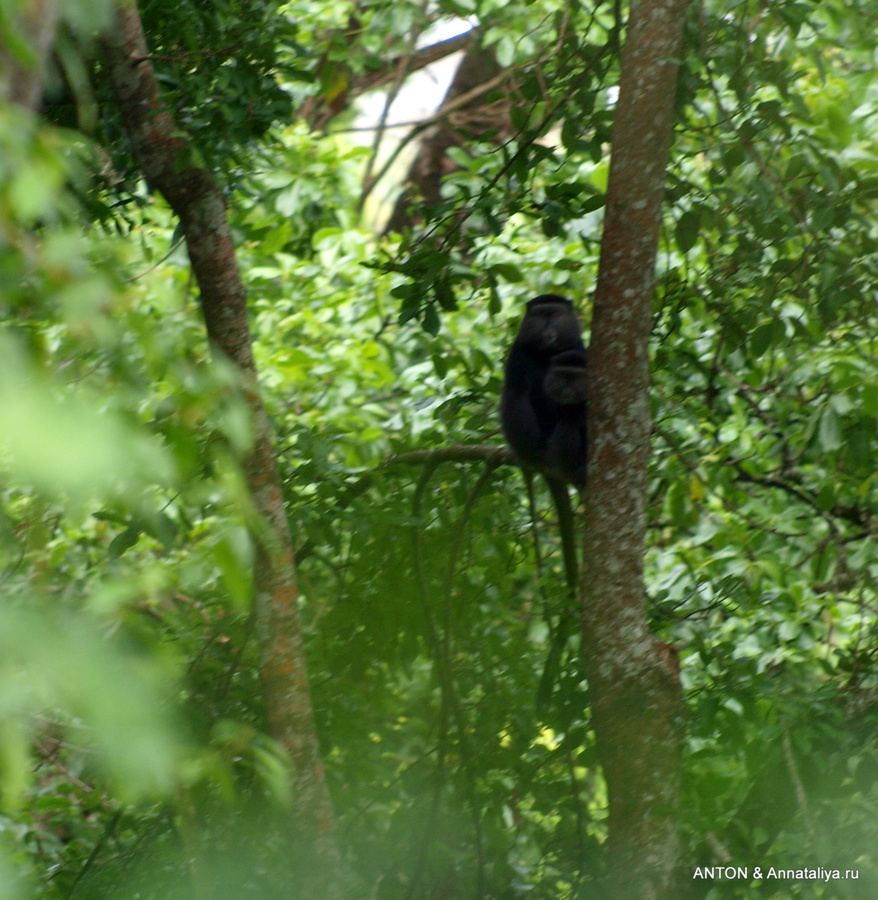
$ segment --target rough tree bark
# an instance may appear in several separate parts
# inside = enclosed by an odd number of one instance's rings
[[[675,650],[655,640],[647,624],[643,575],[647,473],[650,431],[648,349],[657,247],[667,161],[672,132],[674,96],[686,5],[684,0],[640,0],[632,5],[622,62],[622,78],[612,137],[612,155],[603,240],[590,343],[589,466],[585,497],[587,511],[582,572],[583,660],[591,696],[595,731],[609,796],[609,869],[612,897],[625,900],[674,897],[677,891],[682,849],[676,819],[679,807],[682,701]]]
[[[320,759],[306,668],[291,537],[282,499],[282,492],[270,425],[259,394],[247,317],[245,290],[240,276],[223,198],[208,172],[193,163],[195,155],[160,98],[136,3],[119,4],[113,29],[102,41],[108,71],[134,155],[151,187],[161,192],[179,218],[184,231],[191,265],[200,290],[200,301],[212,350],[230,359],[239,370],[254,424],[254,447],[243,464],[253,502],[264,523],[253,535],[257,551],[255,571],[257,623],[261,654],[260,672],[266,698],[270,733],[287,749],[294,768],[296,843],[331,875],[337,875],[338,851],[334,832],[332,807]]]

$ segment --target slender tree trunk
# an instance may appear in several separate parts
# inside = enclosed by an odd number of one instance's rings
[[[261,655],[260,673],[266,697],[270,732],[288,751],[295,773],[294,791],[298,846],[303,844],[328,876],[337,876],[337,856],[331,803],[320,760],[306,667],[292,546],[270,426],[259,392],[247,318],[245,290],[241,280],[223,198],[208,172],[191,161],[196,157],[160,98],[136,3],[119,4],[113,30],[103,41],[109,75],[134,154],[150,186],[163,194],[183,225],[190,260],[200,291],[200,301],[212,349],[230,359],[240,371],[254,425],[254,446],[244,463],[248,486],[263,525],[253,530],[256,547],[256,612]]]
[[[675,87],[686,6],[684,0],[639,0],[632,4],[612,139],[612,155],[604,233],[590,344],[589,464],[586,497],[585,563],[583,567],[583,658],[593,704],[594,728],[609,795],[609,868],[612,897],[618,900],[664,900],[677,894],[682,849],[678,829],[682,727],[682,701],[675,650],[656,641],[647,625],[643,576],[646,490],[650,432],[648,350],[657,245],[672,128]]]

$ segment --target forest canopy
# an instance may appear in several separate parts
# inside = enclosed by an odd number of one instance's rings
[[[353,0],[229,3],[14,0],[0,8],[0,899],[405,898],[865,898],[878,896],[878,111],[877,4],[805,1],[606,4],[552,0]],[[644,465],[606,480],[623,500],[613,509],[596,478],[573,499],[581,598],[570,598],[557,511],[543,481],[517,467],[499,428],[504,362],[530,299],[547,292],[572,299],[589,345],[590,466],[605,474],[629,452]],[[635,593],[606,588],[616,543]],[[666,136],[642,111],[650,88],[666,104]],[[637,176],[655,187],[651,227]],[[642,293],[617,298],[626,266]],[[601,529],[614,513],[629,532]]]

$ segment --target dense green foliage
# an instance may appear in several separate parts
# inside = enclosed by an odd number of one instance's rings
[[[287,121],[296,103],[325,94],[405,48],[409,33],[426,25],[424,6],[364,5],[360,30],[347,34],[347,4],[142,4],[170,104],[224,184],[249,297],[257,363],[273,425],[295,534],[312,691],[340,831],[366,897],[600,897],[606,801],[573,639],[560,659],[548,658],[552,632],[568,613],[552,511],[538,490],[535,524],[520,472],[464,458],[428,462],[414,451],[500,442],[496,413],[503,357],[526,298],[547,289],[570,295],[587,316],[599,249],[618,38],[611,9],[470,0],[439,5],[429,16],[477,15],[503,66],[521,66],[513,140],[479,146],[444,183],[445,200],[413,234],[379,241],[356,214],[367,150]],[[653,331],[653,438],[646,572],[655,632],[678,649],[687,708],[686,785],[687,884],[696,897],[874,898],[878,889],[878,564],[878,306],[878,149],[874,33],[877,6],[783,1],[769,5],[707,4],[690,24],[679,96]],[[98,135],[125,178],[94,179],[106,159],[87,138],[4,106],[0,115],[0,898],[289,897],[273,828],[288,803],[285,759],[265,733],[251,613],[250,510],[237,462],[251,434],[232,374],[210,359],[185,255],[166,205],[127,175],[126,148],[97,68]],[[753,880],[752,867],[857,869],[857,881]],[[750,866],[747,880],[691,879],[698,865]],[[70,4],[70,34],[94,28],[98,6]]]

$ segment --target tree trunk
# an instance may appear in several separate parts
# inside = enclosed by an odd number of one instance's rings
[[[648,350],[656,254],[673,117],[675,87],[686,6],[684,0],[640,0],[632,6],[622,64],[622,75],[614,125],[606,216],[590,343],[589,464],[585,496],[587,513],[582,584],[584,665],[589,685],[598,748],[608,788],[610,897],[626,900],[673,897],[677,892],[682,850],[677,821],[680,798],[682,703],[676,652],[655,640],[647,625],[643,576],[646,490],[650,432]]]
[[[417,207],[422,204],[434,204],[440,200],[440,188],[443,177],[457,167],[447,155],[448,150],[455,146],[465,146],[468,141],[479,140],[487,132],[494,132],[496,136],[491,140],[503,140],[510,134],[508,100],[487,104],[482,93],[459,106],[460,98],[496,79],[502,72],[491,51],[474,42],[463,57],[437,115],[440,120],[428,129],[421,140],[417,155],[409,169],[403,190],[396,202],[384,232],[399,232],[423,218]]]
[[[305,845],[317,866],[323,866],[327,876],[337,876],[338,851],[335,840],[332,807],[320,760],[306,667],[293,553],[270,425],[260,397],[247,318],[246,300],[222,196],[209,173],[192,162],[195,156],[160,97],[136,4],[127,2],[118,6],[114,29],[103,41],[109,75],[135,156],[150,186],[162,193],[179,218],[185,234],[190,261],[200,290],[200,301],[212,350],[229,358],[239,370],[254,423],[254,446],[243,464],[253,503],[263,523],[252,531],[256,549],[256,613],[261,656],[260,672],[266,697],[270,733],[288,752],[295,774],[294,796],[298,846]]]

